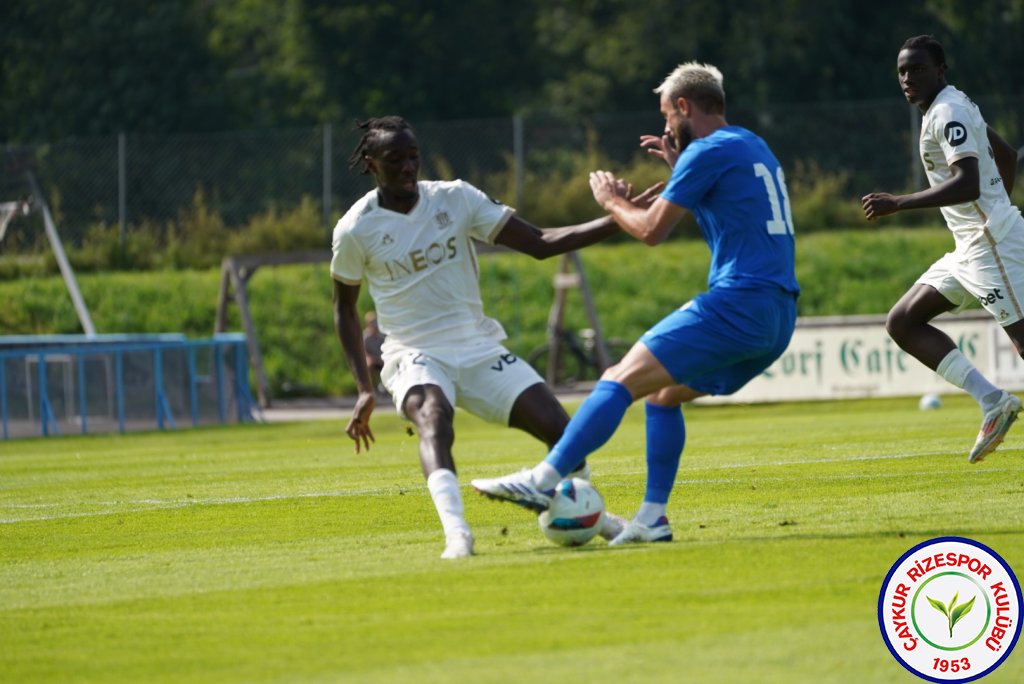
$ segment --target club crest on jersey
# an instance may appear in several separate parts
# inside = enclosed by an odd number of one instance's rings
[[[451,224],[451,220],[449,214],[445,211],[441,211],[435,215],[434,219],[437,224],[438,228],[444,228]]]
[[[967,131],[964,125],[955,121],[951,121],[944,127],[944,136],[949,145],[954,146],[958,146],[967,140]]]

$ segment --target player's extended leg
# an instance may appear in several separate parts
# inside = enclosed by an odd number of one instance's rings
[[[601,380],[582,404],[568,425],[562,438],[551,451],[546,459],[532,469],[526,469],[505,477],[473,479],[471,483],[479,492],[493,499],[509,501],[538,513],[549,508],[557,483],[584,462],[587,455],[601,446],[611,437],[634,398],[627,388],[620,383]]]
[[[509,426],[526,432],[541,441],[550,449],[561,437],[569,421],[569,417],[563,406],[545,384],[539,383],[531,386],[521,393],[515,402],[509,417]]]
[[[542,442],[550,449],[555,445],[562,436],[570,420],[566,411],[547,385],[539,383],[526,389],[517,399],[510,414],[509,425],[527,432]],[[599,534],[608,541],[615,538],[622,530],[626,521],[622,517],[606,511],[605,522]],[[587,480],[591,479],[589,469],[585,460],[568,473],[567,477],[577,477]]]
[[[419,446],[421,464],[433,502],[440,518],[446,539],[446,548],[441,557],[445,560],[470,556],[473,552],[473,538],[464,516],[464,508],[458,484],[452,450],[454,439],[454,409],[440,388],[435,385],[419,385],[409,390],[404,399],[403,408],[405,415],[413,422],[420,437]]]
[[[513,502],[526,508],[537,511],[547,510],[556,484],[583,461],[591,453],[607,442],[617,429],[626,411],[638,395],[642,396],[674,383],[669,375],[643,343],[637,343],[619,364],[607,370],[569,423],[564,434],[543,462],[533,468],[505,477],[473,480],[472,484],[477,490],[491,498]]]
[[[1022,408],[1018,398],[998,388],[982,375],[957,347],[950,337],[929,322],[940,314],[953,309],[955,305],[932,286],[917,282],[897,303],[888,314],[886,328],[893,340],[903,349],[952,384],[965,390],[978,402],[983,413],[982,423],[969,457],[971,464],[980,461],[1000,444]],[[1013,340],[1012,328],[1020,333],[1021,321],[1006,327]]]
[[[886,323],[886,329],[891,338],[905,351],[932,370],[936,370],[942,361],[956,346],[952,339],[945,333],[931,324],[932,320],[939,315],[953,309],[955,305],[934,288],[929,285],[915,283],[888,312]]]
[[[681,408],[677,405],[673,407],[660,406],[649,402],[645,403],[646,419],[646,442],[647,482],[643,501],[637,513],[620,534],[610,542],[611,546],[630,543],[671,541],[673,537],[667,516],[667,503],[674,482],[685,441],[685,429]]]
[[[546,445],[549,450],[560,440],[570,420],[569,415],[547,385],[542,383],[537,383],[527,388],[516,400],[509,417],[509,426],[525,431]],[[585,460],[571,471],[569,475],[589,480],[589,471]]]
[[[645,403],[646,421],[646,445],[647,480],[644,499],[638,512],[620,534],[609,543],[613,545],[640,542],[656,542],[673,540],[667,516],[667,503],[674,485],[681,455],[685,445],[685,425],[681,408],[682,402],[696,398],[700,394],[685,386],[677,386],[664,389],[648,398]]]

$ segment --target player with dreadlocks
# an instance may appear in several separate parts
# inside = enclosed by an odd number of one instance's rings
[[[501,344],[507,335],[499,323],[483,314],[474,241],[502,245],[540,260],[582,248],[619,232],[619,226],[608,216],[578,225],[542,230],[517,216],[513,210],[464,181],[419,181],[420,149],[413,128],[399,116],[384,116],[357,124],[364,132],[351,157],[350,165],[373,177],[377,185],[350,208],[334,228],[331,267],[336,331],[344,354],[357,382],[358,398],[346,430],[358,452],[375,441],[369,421],[375,406],[374,390],[365,361],[357,299],[364,279],[374,302],[381,331],[385,333],[383,381],[399,412],[418,429],[420,463],[447,540],[442,559],[471,556],[475,542],[465,519],[452,450],[454,439],[454,406],[459,406],[483,419],[523,430],[550,447],[559,440],[570,418],[535,370]],[[621,529],[622,519],[610,514],[602,535],[612,539]],[[647,207],[661,187],[656,186],[630,200],[638,206]],[[585,462],[572,476],[586,476]]]

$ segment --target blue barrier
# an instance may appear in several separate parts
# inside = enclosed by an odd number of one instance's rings
[[[188,340],[180,335],[138,336],[111,335],[88,338],[78,336],[0,337],[0,427],[4,441],[14,437],[60,435],[62,424],[71,423],[82,434],[97,432],[176,429],[181,424],[196,426],[218,423],[251,422],[259,411],[250,391],[247,346],[243,334],[225,333],[206,340]]]

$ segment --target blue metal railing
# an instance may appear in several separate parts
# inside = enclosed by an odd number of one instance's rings
[[[251,422],[259,411],[250,391],[247,349],[244,334],[225,333],[206,340],[188,340],[179,335],[161,335],[142,339],[138,336],[106,336],[100,339],[75,336],[54,336],[43,338],[24,338],[0,337],[0,350],[0,426],[4,441],[11,438],[10,374],[6,372],[7,361],[24,358],[27,370],[31,362],[36,364],[35,381],[39,396],[31,397],[31,378],[26,369],[26,394],[24,398],[29,420],[38,419],[38,436],[60,435],[60,425],[55,416],[48,389],[50,356],[59,356],[67,378],[73,372],[77,382],[77,420],[82,434],[88,433],[90,428],[87,396],[86,359],[105,358],[106,362],[113,360],[112,403],[118,432],[126,432],[126,394],[124,360],[126,354],[148,355],[152,363],[152,414],[157,429],[177,428],[179,417],[198,427],[201,418],[199,384],[209,382],[209,376],[200,376],[198,372],[197,353],[203,350],[212,350],[214,371],[213,375],[217,419],[222,423],[228,422],[228,401],[233,398],[236,422]],[[185,353],[187,408],[179,407],[182,415],[175,417],[165,383],[166,355],[173,352]],[[231,387],[226,386],[226,358],[232,358]]]

